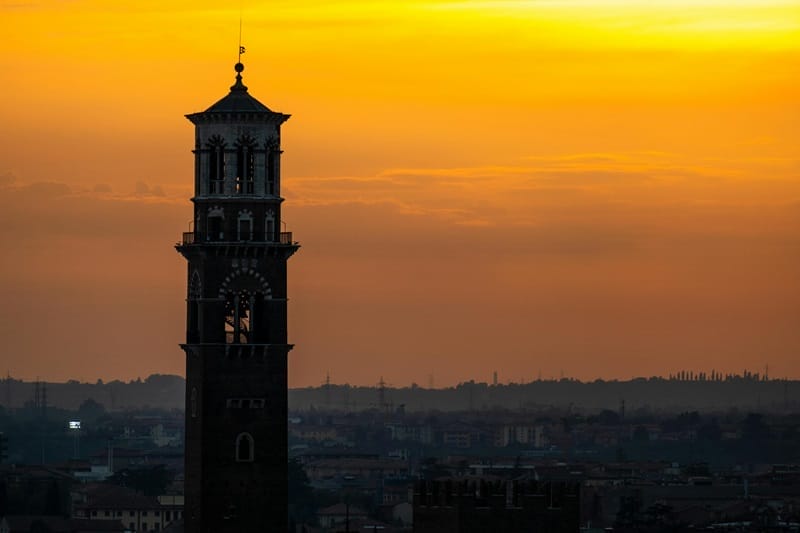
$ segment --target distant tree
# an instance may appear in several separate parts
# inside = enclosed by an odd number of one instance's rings
[[[157,496],[164,493],[167,487],[173,478],[173,474],[166,469],[165,465],[156,465],[148,468],[124,469],[114,473],[107,481],[113,484],[130,488],[149,496]]]
[[[79,416],[83,419],[93,420],[105,414],[105,410],[104,406],[96,401],[92,398],[88,398],[81,403],[78,410]]]

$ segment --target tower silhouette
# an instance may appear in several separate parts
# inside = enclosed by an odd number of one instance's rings
[[[243,64],[235,64],[236,80],[229,93],[203,112],[186,115],[195,126],[194,231],[185,234],[176,248],[187,260],[187,318],[185,350],[186,366],[185,532],[242,532],[287,531],[287,354],[293,346],[287,343],[287,260],[299,247],[290,233],[280,231],[281,212],[280,179],[280,127],[290,116],[272,111],[249,94],[242,80]]]

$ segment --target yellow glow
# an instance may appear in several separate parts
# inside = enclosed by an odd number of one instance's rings
[[[462,333],[496,329],[510,340],[503,348],[486,339],[484,352],[511,353],[502,363],[523,373],[531,356],[558,358],[595,375],[641,363],[638,353],[608,365],[604,362],[637,342],[642,354],[658,343],[662,360],[686,353],[686,361],[719,353],[717,369],[761,365],[764,351],[777,355],[769,362],[798,375],[796,322],[799,173],[797,142],[800,132],[800,4],[791,0],[256,1],[244,0],[244,79],[252,94],[275,110],[293,114],[284,131],[286,216],[306,246],[292,269],[299,365],[294,384],[319,383],[320,357],[338,348],[344,381],[374,383],[364,362],[385,349],[383,364],[417,354],[409,368],[458,350],[471,374],[442,376],[442,385],[485,372]],[[181,358],[173,358],[182,324],[182,263],[165,242],[187,227],[192,171],[192,129],[182,115],[205,108],[225,94],[233,81],[239,26],[239,3],[204,0],[0,0],[0,204],[0,214],[21,210],[0,228],[9,260],[0,264],[0,292],[39,285],[73,303],[74,282],[95,282],[98,307],[111,286],[122,299],[130,284],[129,306],[116,306],[128,321],[146,320],[153,280],[162,303],[179,307],[157,325],[177,335],[154,353],[155,370],[181,372]],[[357,312],[374,336],[350,356],[346,323],[334,321]],[[6,325],[11,351],[37,359],[28,343],[49,341],[36,329],[26,335]],[[580,342],[564,349],[576,329],[595,336],[599,363],[586,362]],[[70,192],[41,203],[26,187],[56,181]],[[427,331],[414,346],[386,345],[397,329]],[[422,323],[406,322],[421,314],[419,301],[440,313]],[[94,309],[70,330],[93,324]],[[7,231],[27,220],[24,238]],[[4,316],[40,316],[12,308]],[[718,321],[716,337],[703,320]],[[73,311],[52,313],[53,324]],[[641,326],[629,339],[629,323]],[[485,307],[471,316],[477,299]],[[142,273],[144,262],[158,273]]]

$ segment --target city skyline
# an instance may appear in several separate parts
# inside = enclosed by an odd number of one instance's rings
[[[316,386],[335,365],[335,380],[369,386],[382,375],[400,385],[435,375],[439,387],[481,376],[568,376],[584,379],[663,375],[685,367],[731,372],[770,366],[770,376],[800,377],[800,281],[795,274],[800,254],[799,111],[800,8],[787,1],[663,2],[565,0],[542,2],[414,2],[402,4],[357,2],[243,3],[246,75],[252,95],[294,115],[285,132],[284,193],[288,201],[284,221],[305,245],[290,274],[290,387]],[[182,115],[200,110],[230,86],[238,39],[239,10],[205,2],[117,2],[113,9],[97,1],[1,3],[6,37],[0,46],[6,97],[1,103],[0,168],[0,243],[5,248],[0,268],[0,331],[6,339],[2,371],[29,379],[129,379],[153,373],[183,374],[184,266],[171,247],[189,227],[192,178],[191,131]]]

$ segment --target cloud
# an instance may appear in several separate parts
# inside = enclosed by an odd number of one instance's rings
[[[146,183],[141,181],[138,181],[135,186],[135,194],[141,196],[151,196],[164,197],[165,195],[162,187],[158,185],[151,187]]]
[[[787,202],[800,198],[800,183],[795,179],[797,162],[743,159],[689,161],[679,155],[660,152],[633,152],[629,153],[582,154],[526,158],[516,165],[445,168],[402,168],[388,169],[371,176],[313,177],[290,178],[284,186],[291,205],[315,206],[360,204],[389,206],[406,215],[434,217],[444,223],[466,226],[505,227],[519,226],[542,227],[579,226],[621,228],[626,225],[639,228],[672,226],[674,231],[690,228],[722,229],[726,216],[729,223],[742,218],[749,209],[763,210],[772,207],[783,213]],[[696,224],[698,217],[715,218],[714,224]]]
[[[18,186],[15,191],[21,195],[31,198],[45,199],[62,197],[70,195],[72,192],[71,188],[66,183],[48,181],[46,182],[36,182]]]

